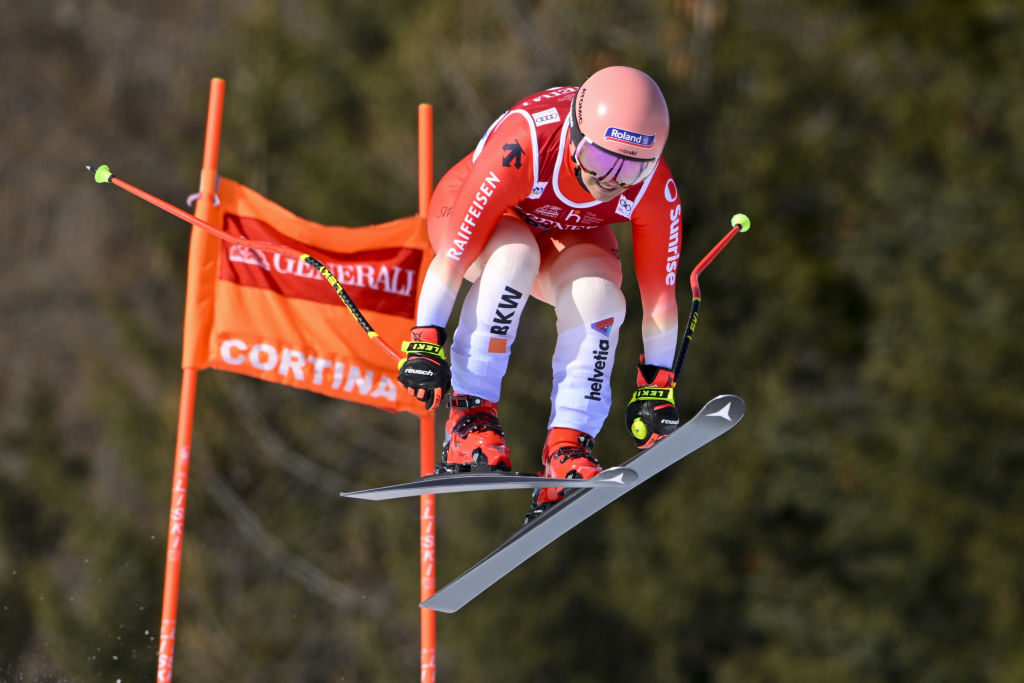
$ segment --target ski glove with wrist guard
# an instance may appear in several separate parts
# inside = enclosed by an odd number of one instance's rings
[[[412,327],[411,341],[403,342],[401,349],[407,355],[399,364],[398,381],[406,388],[410,395],[423,402],[427,410],[432,410],[438,407],[451,385],[451,370],[442,347],[446,339],[446,332],[443,328],[434,326]]]
[[[647,448],[679,427],[679,417],[674,401],[674,376],[671,370],[642,363],[638,364],[637,388],[626,408],[626,426],[632,435],[636,446],[641,449]]]

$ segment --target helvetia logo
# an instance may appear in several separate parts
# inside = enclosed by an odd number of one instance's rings
[[[590,384],[590,392],[584,395],[584,399],[595,401],[601,401],[606,379],[606,369],[609,369],[609,356],[611,345],[609,340],[605,339],[599,339],[598,348],[592,351],[592,355],[594,363],[592,375],[586,379]]]
[[[591,325],[592,329],[598,332],[606,337],[610,337],[611,328],[614,323],[614,318],[606,318],[606,319],[596,322]]]

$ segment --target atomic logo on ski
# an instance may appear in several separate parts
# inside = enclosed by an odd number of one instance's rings
[[[730,411],[731,403],[726,403],[723,408],[716,412],[707,414],[708,417],[720,417],[726,420],[731,422]]]
[[[612,482],[622,484],[627,483],[627,477],[625,473],[629,470],[624,470],[624,471],[615,473],[615,475],[610,477],[605,477],[604,480],[605,482],[612,483]],[[635,475],[632,476],[635,478]]]

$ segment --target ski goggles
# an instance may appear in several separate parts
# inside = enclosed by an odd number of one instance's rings
[[[625,157],[611,152],[599,146],[579,130],[578,126],[570,126],[573,141],[575,149],[571,157],[582,171],[594,177],[599,185],[607,189],[615,189],[637,184],[645,180],[654,170],[658,162],[658,158],[641,160]]]

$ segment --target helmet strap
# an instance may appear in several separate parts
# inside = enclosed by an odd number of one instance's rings
[[[583,181],[582,178],[581,168],[575,159],[574,155],[570,148],[573,143],[571,137],[571,126],[570,128],[570,139],[565,148],[565,160],[570,166],[576,179],[583,190],[589,193],[589,190]]]
[[[574,171],[574,174],[581,187],[582,188],[589,193],[589,190],[583,181],[582,178],[581,170],[578,164],[573,161],[572,163]]]
[[[568,139],[565,145],[565,159],[569,164],[581,188],[589,193],[589,191],[582,179],[581,170],[579,165],[576,161],[571,148],[577,145],[575,132],[578,128],[575,119],[575,109],[576,95],[574,94],[571,104],[570,117],[570,123],[567,135]]]

